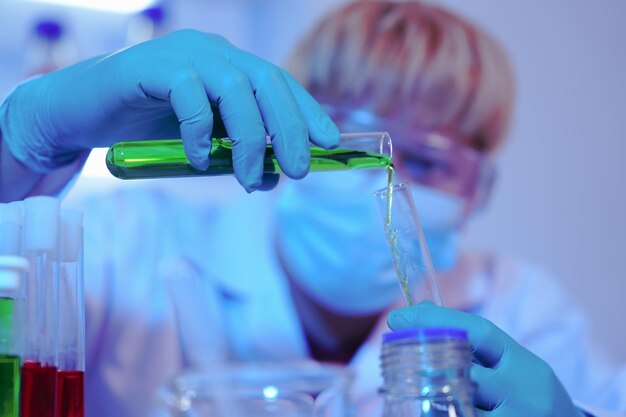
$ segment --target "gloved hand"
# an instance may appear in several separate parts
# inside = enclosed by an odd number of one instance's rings
[[[188,159],[194,168],[205,169],[210,163],[208,157],[214,125],[214,109],[218,110],[227,134],[233,141],[233,159],[235,176],[247,191],[255,190],[261,183],[266,132],[270,135],[281,169],[290,177],[301,178],[309,171],[309,140],[325,148],[338,146],[339,131],[316,101],[283,70],[251,54],[238,49],[221,37],[192,30],[183,30],[106,56],[94,58],[35,79],[20,86],[9,96],[0,109],[0,127],[3,138],[14,156],[33,171],[47,172],[73,161],[81,151],[95,147],[105,147],[122,140],[158,139],[182,137]]]
[[[400,308],[388,313],[388,325],[393,330],[415,327],[455,327],[467,330],[469,340],[473,350],[474,363],[471,369],[471,377],[478,385],[474,400],[477,416],[518,417],[584,417],[583,413],[575,407],[561,383],[552,370],[544,361],[520,345],[490,321],[478,316],[437,306],[428,301],[414,306]]]

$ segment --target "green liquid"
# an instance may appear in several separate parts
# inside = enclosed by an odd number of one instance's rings
[[[393,196],[393,186],[394,168],[391,164],[387,169],[387,183],[386,214],[384,222],[384,229],[386,238],[392,254],[392,258],[394,266],[404,298],[408,305],[412,305],[415,303],[409,283],[408,276],[405,264],[402,259],[398,246],[398,230],[393,224],[392,218]]]
[[[220,139],[213,139],[210,154],[211,165],[205,170],[198,170],[192,167],[186,157],[181,140],[170,140],[121,142],[112,146],[107,153],[106,163],[110,173],[121,179],[139,179],[175,177],[228,175],[233,174],[232,154],[232,141]],[[313,172],[388,168],[392,163],[389,156],[375,153],[337,148],[339,149],[327,150],[317,147],[311,147],[311,155],[310,170]],[[282,173],[271,145],[267,145],[264,160],[264,173]]]
[[[19,357],[8,354],[13,352],[14,348],[13,344],[14,310],[14,299],[7,297],[0,297],[0,417],[18,417],[19,403],[20,369],[20,361]]]
[[[13,346],[14,306],[14,299],[7,297],[0,297],[0,353],[13,353]]]
[[[393,262],[402,292],[407,305],[413,305],[415,303],[409,283],[408,275],[406,271],[406,262],[402,257],[398,248],[398,230],[390,222],[385,228],[385,232],[389,247],[391,248]]]
[[[19,357],[10,355],[0,355],[0,417],[18,417],[19,405],[20,370],[20,361]]]

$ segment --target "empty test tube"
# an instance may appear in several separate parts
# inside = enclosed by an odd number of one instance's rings
[[[192,167],[186,157],[182,141],[178,139],[174,140],[164,140],[120,142],[112,146],[107,153],[106,162],[109,171],[115,176],[121,179],[134,179],[201,176],[232,175],[233,171],[232,155],[233,143],[227,138],[213,139],[210,152],[210,166],[205,170],[198,170]],[[339,147],[331,150],[311,146],[311,155],[310,170],[314,172],[319,171],[337,171],[342,170],[386,168],[391,165],[392,147],[391,140],[386,132],[341,134]],[[264,173],[280,173],[281,170],[268,136],[264,162]]]
[[[210,278],[206,272],[192,260],[184,256],[174,256],[160,261],[158,268],[158,274],[166,283],[169,295],[173,304],[181,346],[183,367],[199,369],[206,368],[216,369],[227,359],[226,346],[226,338],[222,327],[219,323],[212,327],[210,332],[202,331],[203,327],[209,318],[219,316],[221,312],[217,292],[211,288],[209,282]]]
[[[19,256],[21,252],[22,211],[18,206],[11,204],[0,204],[0,255],[10,255]]]

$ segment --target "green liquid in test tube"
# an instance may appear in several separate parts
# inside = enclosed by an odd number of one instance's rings
[[[0,417],[18,417],[19,401],[20,373],[20,358],[14,355],[6,355],[0,354]]]
[[[109,171],[115,176],[121,179],[136,179],[201,176],[233,175],[232,154],[232,141],[225,139],[213,139],[210,154],[210,166],[205,170],[198,170],[192,167],[186,157],[181,140],[164,140],[121,142],[114,145],[108,150],[106,161]],[[312,172],[364,169],[384,169],[391,166],[392,147],[389,135],[384,132],[374,132],[370,133],[353,133],[341,135],[339,148],[328,150],[317,147],[311,147],[311,159],[310,168]],[[263,167],[265,173],[282,173],[271,145],[267,143]]]
[[[0,417],[18,417],[19,401],[20,373],[20,358],[13,354],[7,353],[12,350],[13,341],[12,339],[14,330],[13,326],[14,322],[14,299],[6,297],[0,297]]]

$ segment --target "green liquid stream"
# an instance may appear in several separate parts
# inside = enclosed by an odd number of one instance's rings
[[[404,299],[408,305],[413,305],[415,302],[409,283],[408,275],[406,271],[406,267],[400,255],[398,240],[398,230],[394,225],[392,219],[393,197],[393,188],[394,168],[391,164],[387,169],[387,183],[386,206],[386,215],[384,221],[384,230],[387,241],[390,248],[393,262]]]

